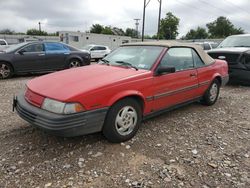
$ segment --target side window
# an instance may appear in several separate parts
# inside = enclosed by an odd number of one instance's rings
[[[170,48],[164,56],[161,61],[160,65],[162,66],[171,67],[175,67],[176,71],[186,70],[189,69],[194,68],[193,58],[192,53],[192,49],[190,48]]]
[[[99,50],[106,50],[106,47],[102,46],[101,47],[100,45]]]
[[[1,41],[0,39],[0,45],[6,45],[5,41]]]
[[[195,50],[192,50],[194,62],[196,67],[203,67],[205,64],[204,63],[196,52]]]
[[[99,47],[98,46],[94,46],[91,50],[91,51],[95,51],[99,50]]]
[[[204,50],[210,50],[211,48],[209,44],[207,43],[203,43]]]
[[[70,50],[63,45],[64,44],[56,43],[45,43],[45,47],[47,52],[65,52]]]
[[[43,44],[34,44],[30,45],[26,47],[23,48],[22,51],[30,53],[35,52],[43,52],[44,51]]]

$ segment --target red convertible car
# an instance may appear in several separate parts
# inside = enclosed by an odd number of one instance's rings
[[[207,105],[213,105],[218,98],[220,87],[226,84],[228,80],[228,67],[226,62],[222,60],[215,60],[210,57],[199,47],[195,45],[171,42],[147,42],[123,45],[104,58],[98,64],[57,72],[36,78],[28,82],[25,93],[21,94],[14,98],[13,106],[21,117],[35,126],[55,134],[63,136],[74,136],[87,134],[102,131],[105,137],[112,142],[120,142],[125,141],[133,137],[136,133],[142,121],[142,120],[195,101],[200,101]]]

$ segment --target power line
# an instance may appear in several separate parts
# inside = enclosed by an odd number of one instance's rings
[[[231,12],[229,12],[229,11],[219,7],[214,6],[214,5],[203,0],[198,0],[201,2],[204,4],[205,4],[218,10],[220,10],[227,13],[231,14]],[[247,26],[249,26],[244,23],[240,21],[237,21],[243,25]]]
[[[208,11],[206,10],[208,9],[204,10],[199,7],[195,6],[194,6],[191,4],[185,3],[179,0],[176,0],[176,2],[178,2],[180,4],[191,7],[191,8],[202,11],[203,13],[206,12],[210,15],[218,17],[223,16],[221,15],[215,14]],[[212,5],[208,3],[204,2],[200,0],[199,2],[202,2],[206,4],[211,7],[211,6],[218,9],[219,8],[215,7]],[[250,26],[245,24],[245,23],[239,21],[237,21],[243,25],[245,25],[246,27]],[[222,12],[227,12],[222,9],[220,9],[224,11]]]
[[[227,0],[225,0],[227,3],[232,5],[232,7],[236,7],[240,10],[242,11],[246,14],[250,15],[249,12],[236,4]]]

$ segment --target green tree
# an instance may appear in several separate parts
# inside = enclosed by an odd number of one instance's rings
[[[127,28],[125,32],[125,35],[128,36],[132,37],[133,38],[137,38],[137,31],[136,30],[131,28]]]
[[[161,19],[160,24],[160,38],[167,39],[176,39],[176,38],[179,33],[178,34],[179,21],[181,20],[170,12],[168,12],[165,18]]]
[[[211,38],[224,38],[231,35],[236,34],[243,34],[244,32],[245,31],[241,28],[237,28],[232,24],[230,20],[225,17],[221,16],[222,17],[219,17],[214,21],[210,23],[206,24],[209,33]]]
[[[113,33],[111,27],[107,26],[105,26],[101,33],[102,34],[113,35]]]
[[[209,35],[208,34],[205,28],[199,27],[195,29],[192,29],[188,32],[184,38],[187,39],[204,39],[208,38]]]
[[[98,24],[93,24],[90,29],[90,33],[94,33],[101,34],[104,29],[104,27],[102,25]]]
[[[39,35],[46,36],[49,34],[45,31],[40,31],[36,29],[31,29],[27,30],[26,34],[29,35]]]
[[[9,34],[10,35],[15,33],[16,32],[10,29],[2,29],[1,31],[0,29],[0,34]]]

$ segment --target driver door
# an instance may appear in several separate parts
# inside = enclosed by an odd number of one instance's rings
[[[19,69],[20,71],[21,72],[28,72],[39,71],[43,69],[43,65],[45,56],[44,45],[41,43],[37,43],[33,44],[30,44],[22,48],[16,52],[15,52],[14,56],[14,60],[18,71]]]
[[[166,53],[162,59],[159,66],[171,67],[175,67],[176,72],[172,73],[168,73],[161,75],[156,75],[153,82],[154,86],[154,110],[159,110],[183,103],[197,97],[198,82],[197,75],[197,71],[195,68],[193,59],[192,54],[192,48],[187,48],[181,47],[183,48],[170,48]]]

